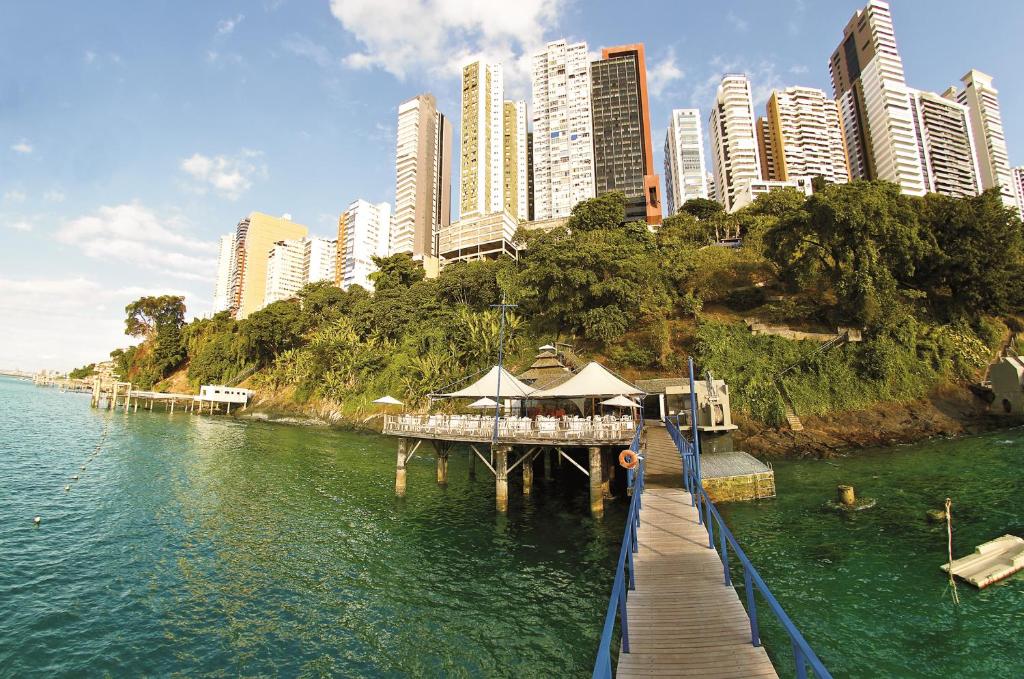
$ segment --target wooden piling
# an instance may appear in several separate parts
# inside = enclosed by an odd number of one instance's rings
[[[397,462],[396,471],[395,491],[397,496],[404,497],[406,492],[406,469],[407,453],[409,445],[409,439],[401,437],[398,440]]]
[[[494,461],[496,485],[496,507],[499,512],[506,513],[508,510],[508,455],[510,448],[507,446],[498,446],[494,448]]]
[[[543,459],[543,477],[544,481],[550,481],[552,478],[552,470],[551,459],[552,455],[556,455],[555,451],[545,451],[540,452]]]
[[[601,446],[592,446],[588,447],[589,459],[589,480],[591,511],[592,515],[596,517],[603,517],[604,507],[604,499],[602,485]]]
[[[527,453],[527,458],[522,462],[523,494],[527,496],[531,494],[534,474],[533,469],[534,453]]]
[[[476,480],[476,470],[477,456],[475,452],[471,451],[469,457],[469,470],[468,475],[470,480]]]
[[[436,475],[438,485],[446,486],[448,482],[448,451],[438,449],[435,454],[436,456]]]

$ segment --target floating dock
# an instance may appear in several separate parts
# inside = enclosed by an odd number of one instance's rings
[[[1020,571],[1024,568],[1024,539],[1011,535],[1004,535],[1000,537],[977,546],[974,553],[941,566],[942,570],[948,572],[980,589]]]

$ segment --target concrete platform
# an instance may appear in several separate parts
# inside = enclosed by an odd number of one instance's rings
[[[951,563],[953,575],[980,589],[1024,569],[1024,539],[1011,535],[1004,535],[976,547],[974,554],[955,560]],[[949,572],[950,564],[941,565],[943,571]]]

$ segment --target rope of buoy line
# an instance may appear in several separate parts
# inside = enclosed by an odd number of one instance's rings
[[[84,464],[81,464],[79,471],[83,472],[86,470],[87,464],[97,457],[101,451],[108,437],[111,419],[108,418],[105,422],[96,445],[92,452],[87,458]],[[38,527],[41,523],[42,517],[38,515],[33,518],[34,525]],[[72,474],[71,481],[77,482],[80,478],[80,474]],[[67,494],[71,489],[71,484],[69,483],[64,485],[63,490]]]
[[[948,562],[948,568],[949,582],[952,593],[952,597],[955,605],[960,605],[957,588],[953,572],[952,561],[953,563],[952,548],[951,515],[951,498],[947,497],[945,501],[945,513],[947,532]]]

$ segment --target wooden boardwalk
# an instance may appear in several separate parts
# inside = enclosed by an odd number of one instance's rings
[[[616,677],[699,677],[729,679],[778,677],[763,647],[753,647],[750,642],[750,626],[745,610],[733,588],[724,585],[722,563],[715,550],[709,549],[707,532],[697,521],[698,516],[689,494],[681,488],[650,483],[643,494],[638,535],[639,551],[634,557],[636,590],[629,593],[627,606],[631,652],[619,654]]]

